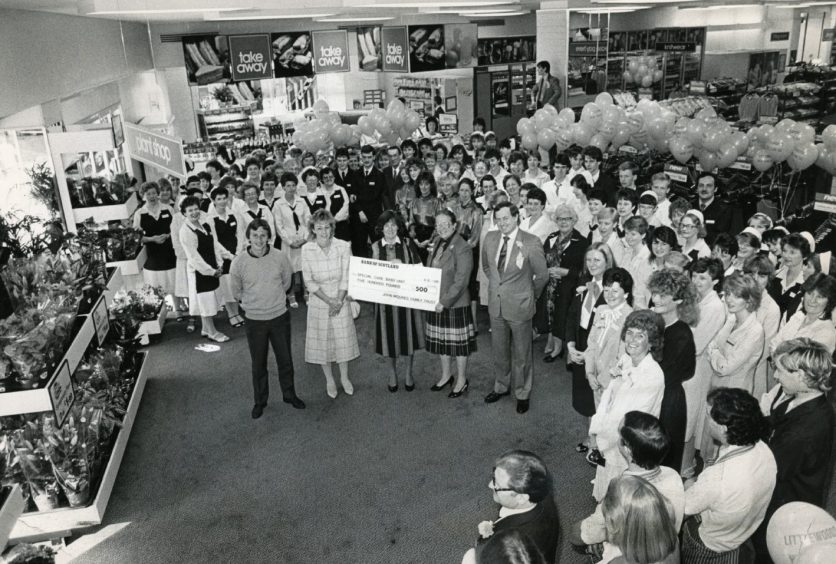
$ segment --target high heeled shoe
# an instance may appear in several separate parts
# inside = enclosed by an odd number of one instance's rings
[[[459,397],[468,390],[469,384],[469,382],[470,381],[466,380],[464,386],[458,391],[450,390],[452,391],[448,394],[448,398],[457,398]]]
[[[405,386],[404,387],[407,392],[411,392],[415,390],[415,385],[414,383],[412,384],[405,384]]]
[[[398,391],[399,387],[397,384],[393,386],[391,385],[387,385],[389,392],[394,393]]]
[[[352,396],[354,392],[354,389],[352,383],[346,378],[341,378],[341,382],[344,390],[347,395]]]
[[[454,380],[453,376],[449,377],[447,381],[440,385],[436,384],[430,387],[431,391],[441,391],[446,387],[449,385],[452,387]]]
[[[338,394],[338,390],[336,384],[329,381],[326,385],[327,395],[331,398],[335,400]]]

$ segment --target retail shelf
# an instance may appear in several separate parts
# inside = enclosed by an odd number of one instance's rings
[[[23,514],[12,531],[10,539],[16,542],[33,542],[65,536],[73,530],[100,524],[103,519],[122,461],[136,417],[142,397],[147,378],[147,352],[143,352],[142,363],[128,407],[94,500],[89,506],[78,508],[63,508],[47,511]]]
[[[109,274],[106,288],[104,291],[105,298],[108,304],[111,303],[116,292],[124,286],[124,281],[121,269],[114,267],[108,267]]]
[[[122,261],[115,261],[106,263],[108,267],[116,267],[120,269],[123,276],[135,275],[140,273],[146,261],[147,256],[145,247],[143,247],[134,259]]]
[[[121,220],[129,218],[138,207],[138,201],[135,193],[133,193],[124,204],[78,208],[73,208],[73,214],[76,223],[82,223],[91,218],[94,222],[99,224],[111,221]]]
[[[235,106],[228,106],[216,109],[198,109],[196,113],[206,116],[210,116],[223,115],[229,113],[248,112],[252,112],[252,106],[248,105],[237,105]]]
[[[138,333],[140,335],[154,335],[161,334],[167,317],[167,306],[164,301],[162,305],[157,317],[152,320],[141,322]]]
[[[13,484],[0,510],[0,553],[4,550],[10,535],[18,519],[22,514],[25,507],[25,502],[20,484]]]

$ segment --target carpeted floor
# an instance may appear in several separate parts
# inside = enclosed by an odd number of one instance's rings
[[[543,456],[553,473],[563,530],[594,508],[589,481],[594,472],[573,449],[587,425],[571,408],[569,378],[563,363],[542,364],[543,339],[535,343],[535,379],[530,412],[519,416],[508,397],[490,406],[482,402],[494,379],[486,322],[481,322],[480,349],[469,366],[470,392],[456,400],[428,390],[439,376],[438,358],[422,352],[416,355],[417,391],[391,394],[386,389],[388,364],[373,353],[373,317],[367,304],[357,324],[363,356],[349,365],[356,395],[327,398],[321,368],[303,363],[305,308],[293,313],[297,393],[309,406],[302,412],[282,403],[274,363],[271,367],[272,400],[261,419],[252,421],[250,367],[244,330],[218,324],[234,338],[214,354],[195,350],[199,337],[186,334],[184,324],[168,323],[163,336],[150,347],[148,383],[103,525],[128,524],[74,561],[88,563],[255,562],[345,564],[455,564],[474,541],[478,522],[497,517],[488,486],[494,458],[507,449],[526,448]],[[582,562],[563,542],[561,563]]]

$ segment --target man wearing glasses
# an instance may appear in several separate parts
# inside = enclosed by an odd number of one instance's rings
[[[491,537],[500,533],[515,531],[532,542],[542,554],[546,563],[554,564],[559,534],[559,523],[553,495],[552,477],[542,460],[534,453],[522,450],[514,450],[505,453],[496,460],[488,487],[492,492],[493,500],[500,505],[499,517],[493,521],[484,521],[478,525],[479,535],[475,549],[470,549],[462,562],[478,562],[477,557]]]

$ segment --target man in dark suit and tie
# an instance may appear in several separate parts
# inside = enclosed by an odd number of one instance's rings
[[[403,183],[400,175],[402,170],[401,155],[401,150],[396,144],[387,148],[387,153],[390,165],[382,170],[385,181],[385,188],[383,196],[383,210],[395,209],[395,195],[397,190],[400,189]]]
[[[369,257],[369,241],[382,210],[382,195],[385,188],[385,181],[382,173],[374,165],[375,152],[373,146],[366,145],[361,148],[361,169],[357,175],[356,182],[349,194],[351,207],[350,214],[352,236],[352,252],[355,256],[364,257]]]
[[[538,237],[519,229],[519,209],[509,202],[502,202],[495,207],[494,218],[499,230],[488,233],[482,248],[482,262],[484,271],[489,281],[489,312],[491,319],[492,346],[496,365],[496,376],[493,391],[485,397],[485,403],[493,403],[509,393],[513,375],[514,390],[517,401],[517,413],[525,413],[528,409],[533,377],[532,322],[537,300],[548,281],[548,270],[542,245]]]
[[[695,204],[695,209],[699,209],[702,213],[705,221],[705,228],[707,233],[706,241],[710,246],[714,241],[718,233],[732,233],[732,210],[717,200],[716,196],[719,186],[718,180],[712,173],[702,172],[697,181],[697,194],[698,198]]]
[[[591,145],[583,149],[584,167],[591,175],[594,183],[593,188],[603,191],[607,196],[606,206],[610,207],[616,207],[618,187],[615,180],[610,176],[601,171],[600,167],[603,160],[603,155],[600,149]]]
[[[478,525],[479,534],[476,547],[466,554],[463,562],[479,562],[479,556],[493,537],[513,532],[531,541],[541,552],[547,564],[555,564],[559,534],[559,523],[556,506],[553,497],[553,483],[552,476],[543,462],[535,453],[522,450],[513,450],[502,455],[496,460],[489,485],[495,502],[501,506],[498,519],[491,521],[484,521]]]

